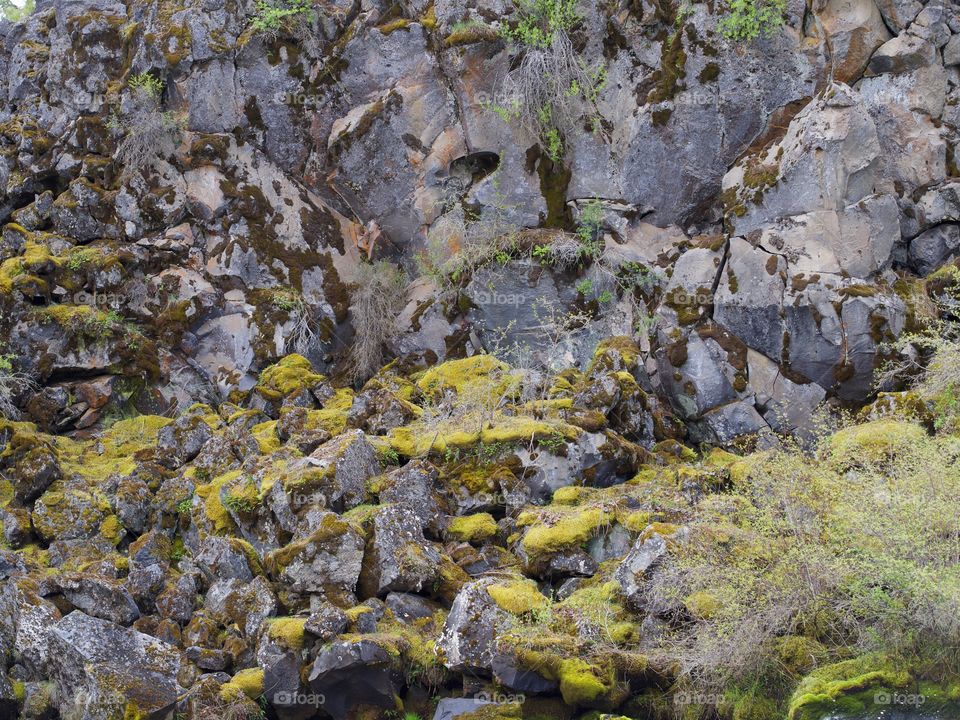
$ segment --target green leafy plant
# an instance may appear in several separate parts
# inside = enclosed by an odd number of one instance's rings
[[[515,0],[514,7],[519,19],[513,26],[507,25],[500,31],[503,37],[512,42],[534,48],[549,49],[560,33],[567,34],[581,18],[578,8],[578,0]]]
[[[377,450],[378,457],[383,464],[392,465],[400,465],[400,460],[399,455],[396,450],[391,447],[384,447]]]
[[[122,316],[114,310],[103,311],[95,310],[82,317],[79,330],[83,335],[95,341],[101,341],[114,336],[124,329],[124,322]]]
[[[593,281],[589,279],[585,279],[580,281],[576,284],[576,288],[577,292],[585,297],[591,293],[593,289]]]
[[[35,11],[35,4],[34,0],[26,0],[20,3],[16,3],[9,0],[0,0],[0,14],[7,20],[14,22],[20,22]]]
[[[784,21],[783,17],[787,7],[786,0],[729,0],[727,11],[717,24],[720,32],[727,40],[740,41],[752,41],[762,36],[771,36],[782,26]]]
[[[540,261],[545,264],[551,264],[552,261],[551,256],[551,245],[536,245],[532,251],[532,257]]]
[[[128,80],[127,85],[133,92],[141,92],[154,99],[159,100],[162,94],[164,87],[164,83],[160,80],[148,72],[144,72],[131,76]]]
[[[557,432],[548,436],[539,438],[537,441],[538,446],[552,453],[557,454],[566,447],[567,441],[562,433]]]
[[[603,205],[598,199],[592,199],[583,208],[577,226],[576,235],[581,245],[584,255],[594,259],[598,257],[602,249],[601,242],[603,227]]]
[[[223,502],[224,506],[238,513],[248,513],[254,510],[259,504],[258,489],[256,484],[252,477],[247,476],[241,484],[231,487],[225,495]]]
[[[255,32],[274,36],[290,31],[294,25],[304,21],[312,21],[314,13],[311,0],[257,0],[255,14],[250,26]]]
[[[518,48],[522,56],[518,67],[507,75],[498,95],[499,100],[487,106],[507,122],[516,121],[538,139],[543,153],[554,162],[559,163],[564,155],[564,138],[580,131],[585,116],[593,129],[602,133],[602,118],[597,105],[599,94],[606,82],[606,68],[602,63],[594,68],[585,62],[571,41],[569,33],[581,19],[577,0],[514,0],[516,20],[502,28],[501,35]]]

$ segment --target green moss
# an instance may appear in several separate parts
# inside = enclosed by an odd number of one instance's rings
[[[254,390],[268,399],[280,399],[288,396],[303,389],[308,389],[324,381],[324,376],[314,372],[310,361],[302,356],[295,354],[291,354],[265,369],[260,374],[259,380]]]
[[[237,671],[229,682],[222,686],[220,692],[221,699],[228,701],[234,700],[242,694],[251,699],[255,699],[262,695],[264,690],[264,671],[259,668],[251,668]]]
[[[896,420],[884,419],[842,429],[830,437],[829,446],[831,460],[836,464],[842,466],[854,466],[887,461],[899,452],[924,441],[927,436],[926,430],[916,424]]]
[[[116,515],[111,514],[100,523],[99,534],[111,544],[115,546],[119,544],[125,534],[125,530],[119,519]]]
[[[557,421],[538,420],[520,416],[504,416],[497,419],[495,423],[479,428],[478,423],[461,420],[455,420],[444,423],[428,425],[417,422],[391,430],[386,437],[391,448],[399,455],[410,457],[424,456],[431,452],[442,453],[458,449],[463,450],[474,446],[505,447],[518,442],[528,443],[534,440],[554,438],[558,435],[571,440],[579,436],[579,428]]]
[[[477,23],[461,29],[455,29],[448,34],[444,39],[443,43],[445,47],[450,48],[473,44],[480,42],[493,42],[499,40],[499,34],[495,28],[483,24]]]
[[[502,581],[490,585],[486,588],[489,595],[500,608],[514,615],[520,615],[549,607],[550,601],[538,589],[535,583],[526,579],[516,579],[518,580]]]
[[[376,27],[377,30],[384,35],[388,35],[398,30],[407,29],[413,22],[412,20],[405,18],[399,18]]]
[[[582,545],[593,537],[603,528],[609,524],[612,518],[612,513],[598,507],[574,508],[569,509],[552,507],[542,511],[525,511],[518,516],[516,524],[520,527],[529,527],[522,539],[521,546],[528,556],[534,557]]]
[[[51,255],[49,248],[45,245],[27,240],[24,251],[20,256],[5,260],[0,266],[0,292],[7,294],[13,291],[15,281],[18,277],[26,275],[32,276],[42,273],[46,274],[53,271],[57,266],[59,261]]]
[[[705,591],[698,591],[687,596],[684,600],[684,606],[693,618],[701,620],[704,619],[710,619],[719,610],[722,605],[722,601],[712,594]]]
[[[265,563],[268,570],[274,576],[280,575],[302,552],[312,550],[316,545],[331,541],[342,536],[354,527],[351,523],[333,514],[327,514],[323,518],[319,526],[309,537],[290,544],[269,554],[266,558]]]
[[[341,434],[345,429],[348,414],[353,402],[354,394],[350,388],[340,388],[335,391],[334,397],[326,401],[322,409],[308,411],[307,416],[306,428],[311,430],[322,429],[334,436]]]
[[[251,428],[251,433],[257,442],[261,454],[270,454],[279,450],[282,445],[276,431],[277,421],[268,421],[256,425]]]
[[[588,705],[593,703],[611,690],[616,685],[616,679],[612,668],[606,669],[578,658],[569,658],[561,662],[557,673],[560,686],[560,691],[565,703],[573,705]]]
[[[288,649],[300,650],[304,647],[305,639],[304,626],[307,618],[289,617],[285,618],[275,618],[268,621],[267,629],[268,637]]]
[[[217,477],[209,483],[198,486],[195,491],[196,495],[204,501],[203,508],[207,519],[212,523],[214,531],[220,533],[225,533],[234,529],[235,525],[221,498],[221,488],[241,477],[241,470],[233,470]]]
[[[892,659],[879,655],[866,655],[855,659],[841,662],[818,669],[802,680],[790,700],[787,720],[817,720],[827,714],[836,712],[855,713],[870,709],[873,705],[873,695],[876,690],[905,688],[912,682],[909,671],[896,667]]]
[[[866,284],[853,284],[842,288],[837,292],[844,297],[872,297],[878,295],[878,288],[874,286]]]
[[[683,81],[686,75],[685,68],[687,56],[684,49],[682,33],[678,31],[662,42],[661,49],[661,65],[653,74],[652,79],[656,86],[648,94],[647,99],[648,103],[658,103],[673,99],[680,90],[684,89]]]
[[[496,521],[489,513],[479,513],[472,515],[453,518],[447,528],[448,535],[455,540],[473,543],[481,543],[495,536],[498,530]]]
[[[503,393],[515,380],[508,372],[508,367],[492,355],[481,354],[466,358],[444,362],[425,371],[416,380],[417,387],[425,393],[436,395],[447,389],[452,389],[459,395],[469,394],[478,391],[484,394]]]
[[[826,655],[826,650],[818,641],[802,636],[787,636],[777,639],[776,644],[776,652],[778,660],[785,670],[791,674],[797,676],[806,674],[819,664]]]

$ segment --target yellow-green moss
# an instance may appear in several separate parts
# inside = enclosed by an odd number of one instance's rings
[[[168,418],[150,415],[143,415],[119,421],[100,434],[98,443],[80,442],[62,437],[54,438],[64,473],[68,475],[78,475],[93,482],[100,482],[112,474],[131,475],[136,468],[136,452],[156,447],[158,432],[172,421]]]
[[[263,370],[255,387],[255,391],[269,399],[280,399],[305,388],[309,388],[324,381],[324,376],[314,372],[310,361],[300,355],[291,354]]]
[[[498,529],[495,519],[488,513],[479,513],[471,515],[453,518],[448,526],[447,531],[450,537],[456,540],[473,543],[480,543],[496,535]]]
[[[58,260],[52,256],[48,246],[27,240],[23,255],[5,260],[0,266],[0,293],[9,294],[13,289],[16,278],[25,275],[32,275],[49,265],[56,267]]]
[[[497,419],[492,426],[478,429],[474,423],[450,422],[432,426],[416,423],[392,429],[386,437],[390,445],[399,455],[407,457],[423,456],[431,452],[444,453],[448,450],[463,449],[482,443],[489,445],[528,442],[538,439],[561,437],[568,439],[576,439],[581,431],[574,426],[557,421],[546,421],[520,416],[505,416]]]
[[[482,392],[489,399],[494,399],[517,382],[517,378],[510,374],[508,366],[491,355],[482,354],[466,358],[444,362],[425,371],[416,381],[417,386],[425,393],[434,394],[441,392],[445,389],[452,389],[459,395],[470,394],[474,391]]]
[[[195,494],[204,501],[203,507],[206,517],[213,525],[215,532],[224,533],[234,529],[234,523],[222,501],[220,491],[223,486],[239,478],[242,470],[233,470],[216,478],[209,483],[196,487]]]
[[[548,607],[551,602],[539,590],[533,581],[525,579],[517,579],[515,580],[501,581],[490,585],[486,588],[489,595],[499,607],[514,615],[519,615]]]
[[[306,429],[323,429],[335,436],[340,434],[345,430],[347,415],[353,403],[354,393],[350,388],[340,388],[335,391],[335,395],[325,402],[322,409],[308,411]]]
[[[928,437],[926,431],[917,424],[888,419],[884,419],[842,429],[831,437],[829,447],[832,461],[841,466],[854,466],[882,462],[888,460],[899,452],[922,442]]]
[[[125,529],[116,515],[111,514],[101,522],[99,532],[100,535],[114,546],[118,545],[120,541],[125,533]]]
[[[304,647],[305,637],[304,627],[306,620],[305,618],[292,617],[286,618],[275,618],[268,621],[267,631],[270,638],[279,644],[289,649],[301,649]]]
[[[229,682],[222,686],[220,692],[220,698],[226,701],[234,700],[241,694],[251,699],[255,699],[262,695],[264,690],[264,671],[260,668],[251,668],[237,671]]]
[[[581,486],[568,486],[557,489],[554,493],[552,499],[552,504],[559,505],[568,505],[572,506],[580,503],[587,497],[593,493],[593,488]]]
[[[684,601],[684,605],[693,618],[700,619],[708,619],[714,615],[722,606],[721,601],[713,595],[705,591],[698,591],[686,597]]]
[[[281,443],[276,431],[277,421],[268,421],[256,425],[251,428],[251,433],[257,442],[261,454],[270,454],[280,449]]]
[[[866,709],[872,701],[873,690],[877,688],[895,689],[907,687],[912,681],[909,671],[897,667],[891,659],[877,654],[870,654],[854,659],[841,662],[818,669],[803,679],[795,691],[789,703],[788,720],[815,720],[827,712],[858,712]],[[868,691],[869,698],[865,701],[860,695],[862,691]]]
[[[546,511],[525,511],[518,516],[517,523],[519,527],[529,527],[521,542],[523,549],[529,556],[533,557],[581,545],[589,540],[612,519],[612,514],[603,509],[594,507],[568,509],[552,508]]]
[[[588,705],[596,701],[612,689],[617,682],[612,668],[605,669],[578,658],[568,658],[561,662],[558,671],[560,691],[565,703],[572,705]]]

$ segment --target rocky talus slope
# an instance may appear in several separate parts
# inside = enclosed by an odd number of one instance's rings
[[[483,355],[429,367],[391,364],[360,391],[333,388],[302,356],[291,355],[265,370],[244,404],[194,405],[175,419],[144,415],[120,421],[93,439],[79,440],[42,433],[30,422],[5,422],[0,428],[5,549],[0,550],[0,649],[10,666],[0,677],[0,709],[10,718],[347,718],[663,718],[717,712],[733,718],[814,718],[838,706],[862,709],[877,692],[905,693],[922,681],[929,700],[960,699],[960,685],[936,665],[856,655],[831,630],[785,626],[773,640],[773,661],[782,677],[766,686],[696,694],[682,671],[683,647],[661,642],[713,617],[727,597],[722,583],[693,591],[670,576],[670,558],[690,544],[743,558],[721,572],[799,573],[792,540],[765,535],[760,500],[729,494],[732,488],[766,487],[770,472],[788,473],[790,466],[768,464],[769,453],[739,456],[717,448],[699,454],[672,439],[645,448],[629,440],[650,416],[649,396],[636,384],[640,350],[626,337],[604,341],[585,373],[570,369],[548,382]],[[930,421],[919,398],[890,395],[866,410],[864,420],[832,436],[796,494],[808,487],[858,494],[856,508],[873,508],[871,494],[898,488],[889,457],[923,446]],[[960,478],[953,436],[930,441],[935,460],[916,456],[936,478],[937,502],[919,508],[936,525],[931,539],[956,531]],[[897,539],[889,550],[902,562],[936,556],[935,546],[919,541],[919,557]],[[885,560],[880,530],[865,546],[842,538],[845,547]],[[916,512],[884,500],[869,512],[894,511],[896,524],[910,524]],[[955,582],[955,567],[936,571],[940,583]],[[767,611],[762,593],[747,617]],[[805,474],[814,460],[799,458]]]
[[[751,40],[733,39],[723,23],[757,2],[382,0],[43,0],[19,22],[0,22],[0,719],[97,720],[376,718],[694,718],[815,720],[831,710],[872,711],[875,693],[948,707],[960,697],[956,396],[952,375],[960,267],[960,5],[950,0],[772,0],[775,23]],[[522,105],[566,72],[577,79],[523,115]],[[904,390],[932,356],[939,381]],[[554,64],[532,77],[530,58]]]

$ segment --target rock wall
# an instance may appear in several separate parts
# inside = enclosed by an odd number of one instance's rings
[[[395,355],[427,351],[441,359],[492,349],[493,336],[530,347],[547,307],[566,310],[592,301],[572,289],[586,278],[601,296],[610,273],[645,271],[641,303],[624,303],[620,284],[559,347],[582,366],[601,337],[626,333],[643,334],[649,386],[691,424],[691,433],[723,441],[743,432],[797,425],[805,412],[777,419],[777,406],[810,405],[827,395],[858,402],[868,395],[880,344],[900,333],[910,310],[896,291],[898,272],[930,273],[957,248],[958,20],[955,3],[821,2],[789,5],[786,24],[772,36],[739,45],[718,34],[716,7],[659,3],[585,6],[572,38],[584,62],[606,70],[597,101],[604,132],[569,134],[561,162],[548,158],[535,137],[493,111],[518,50],[495,33],[515,12],[510,4],[331,4],[300,33],[257,33],[252,28],[253,2],[132,3],[45,1],[22,24],[3,24],[2,78],[2,319],[8,351],[39,384],[15,403],[48,428],[83,430],[124,409],[161,410],[250,389],[258,370],[291,350],[305,352],[322,371],[341,372],[351,344],[358,265],[367,257],[386,258],[418,276],[418,256],[449,229],[482,222],[488,233],[549,227],[571,231],[589,202],[603,206],[603,257],[562,273],[515,253],[505,265],[481,268],[451,293],[425,277],[412,283],[390,347]],[[151,163],[130,168],[122,144],[134,101],[129,83],[146,72],[159,83],[156,113],[177,130],[150,142]]]
[[[253,0],[42,0],[21,23],[0,22],[0,697],[0,718],[111,720],[371,718],[406,712],[445,718],[667,717],[663,694],[683,673],[656,643],[663,631],[708,617],[708,603],[655,591],[655,579],[705,503],[718,518],[708,535],[725,546],[738,511],[718,490],[753,481],[750,462],[717,448],[697,456],[690,445],[772,448],[781,433],[809,437],[818,404],[861,406],[874,398],[876,371],[898,336],[916,329],[938,282],[950,283],[960,248],[960,7],[952,0],[788,0],[782,26],[752,42],[733,42],[719,32],[723,2],[582,2],[569,39],[584,67],[603,68],[593,128],[579,115],[554,149],[503,110],[505,88],[524,53],[504,37],[519,7],[505,0],[329,0],[302,23],[258,31]],[[916,397],[885,395],[867,414],[909,405],[923,423],[882,420],[846,438],[850,455],[876,454],[875,480],[894,449],[925,440],[934,420]],[[694,710],[725,718],[783,718],[787,697],[749,703],[699,702]],[[370,331],[372,306],[387,366],[369,378],[356,376],[356,349]],[[364,291],[387,275],[387,263],[407,272],[402,294],[373,306]],[[859,481],[860,465],[829,457],[824,476]],[[955,458],[951,439],[940,437],[931,453]],[[861,687],[840,672],[830,681]]]

